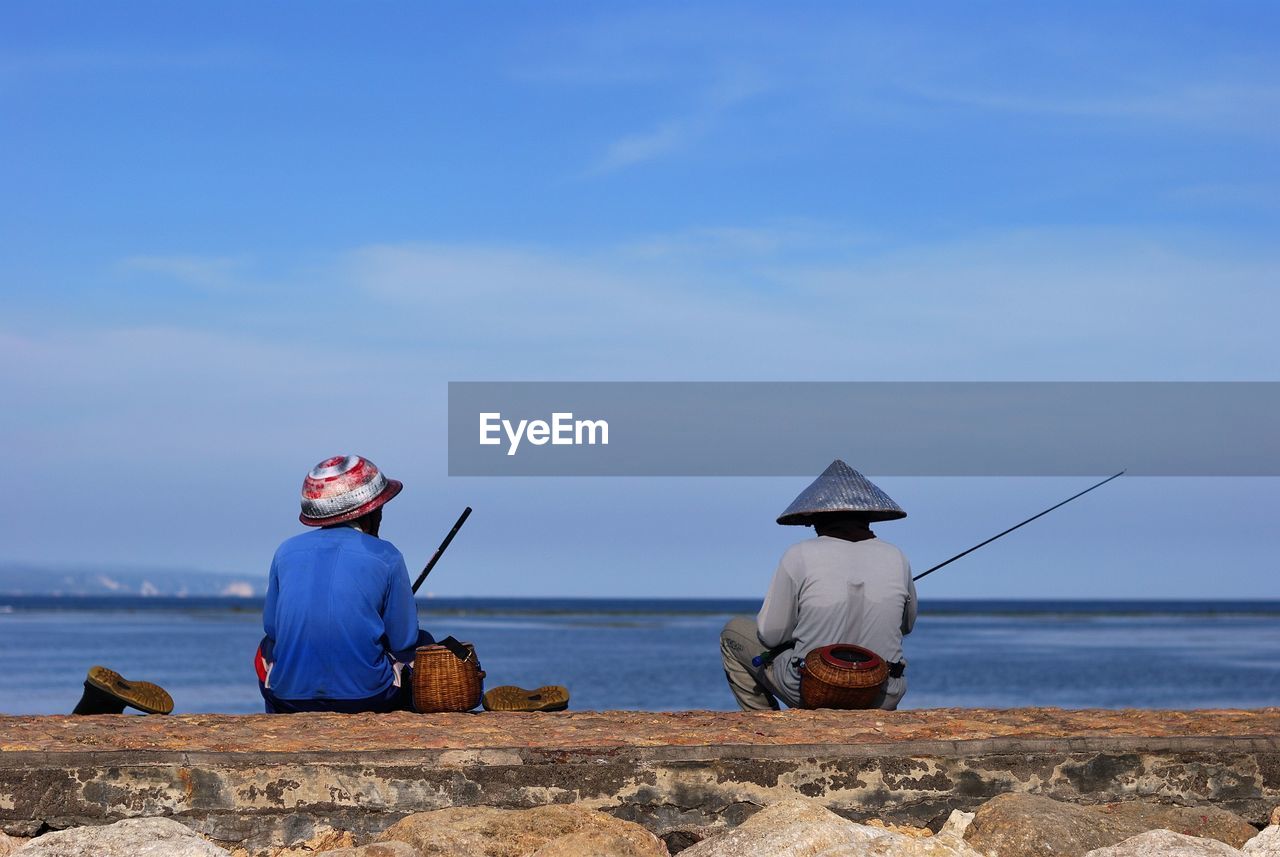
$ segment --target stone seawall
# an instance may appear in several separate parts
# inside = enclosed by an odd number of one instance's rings
[[[1068,801],[1093,804],[1136,799],[1186,805],[1217,805],[1261,824],[1280,799],[1280,710],[1179,712],[943,709],[899,712],[584,712],[552,714],[350,715],[125,717],[0,717],[0,827],[14,835],[138,816],[171,816],[226,844],[256,851],[305,839],[328,826],[370,835],[414,811],[460,805],[528,807],[551,803],[579,803],[641,823],[660,836],[734,826],[766,804],[795,795],[816,798],[844,817],[936,826],[954,809],[970,809],[998,793],[1030,792]]]

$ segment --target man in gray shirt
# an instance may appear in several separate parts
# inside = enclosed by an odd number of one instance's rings
[[[799,664],[812,649],[838,643],[857,645],[872,650],[890,665],[890,676],[875,707],[893,710],[906,692],[902,639],[913,627],[916,616],[916,595],[907,559],[897,547],[874,536],[869,523],[905,517],[905,512],[875,485],[838,459],[777,518],[780,524],[814,525],[818,537],[792,545],[784,554],[756,620],[744,616],[730,620],[721,634],[722,659],[730,687],[743,710],[777,710],[779,698],[790,707],[801,707]]]

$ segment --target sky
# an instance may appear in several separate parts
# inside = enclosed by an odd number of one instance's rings
[[[477,510],[427,587],[438,595],[759,596],[796,531],[772,522],[809,478],[448,478],[444,436],[449,380],[1277,380],[1280,253],[1280,8],[1265,2],[792,4],[263,4],[50,2],[0,7],[0,423],[10,487],[0,504],[0,562],[188,568],[264,575],[277,542],[297,531],[297,491],[310,465],[335,453],[362,452],[408,487],[387,510],[383,531],[415,566],[426,558],[465,504]],[[1277,479],[1122,479],[930,577],[923,597],[1277,597]],[[1090,479],[900,478],[871,474],[910,514],[879,529],[923,569],[1081,489]]]

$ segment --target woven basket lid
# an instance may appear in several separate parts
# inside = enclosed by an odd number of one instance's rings
[[[815,649],[806,656],[806,663],[811,665],[816,660],[820,660],[823,664],[840,672],[866,672],[879,670],[884,664],[883,659],[872,650],[851,644],[833,644]]]
[[[808,524],[811,515],[846,512],[863,514],[870,521],[894,520],[906,517],[905,511],[877,486],[864,476],[841,460],[837,459],[795,499],[777,519],[777,523],[785,525]]]

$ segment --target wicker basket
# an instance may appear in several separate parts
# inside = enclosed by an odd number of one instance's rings
[[[431,645],[416,649],[412,682],[414,709],[420,713],[453,712],[470,711],[481,703],[485,673],[481,669],[472,643],[461,643],[469,653],[464,661],[443,645]]]
[[[801,681],[801,700],[804,708],[867,709],[876,705],[888,676],[888,666],[882,658],[868,649],[846,644],[838,644],[818,648],[809,652],[800,667]]]

